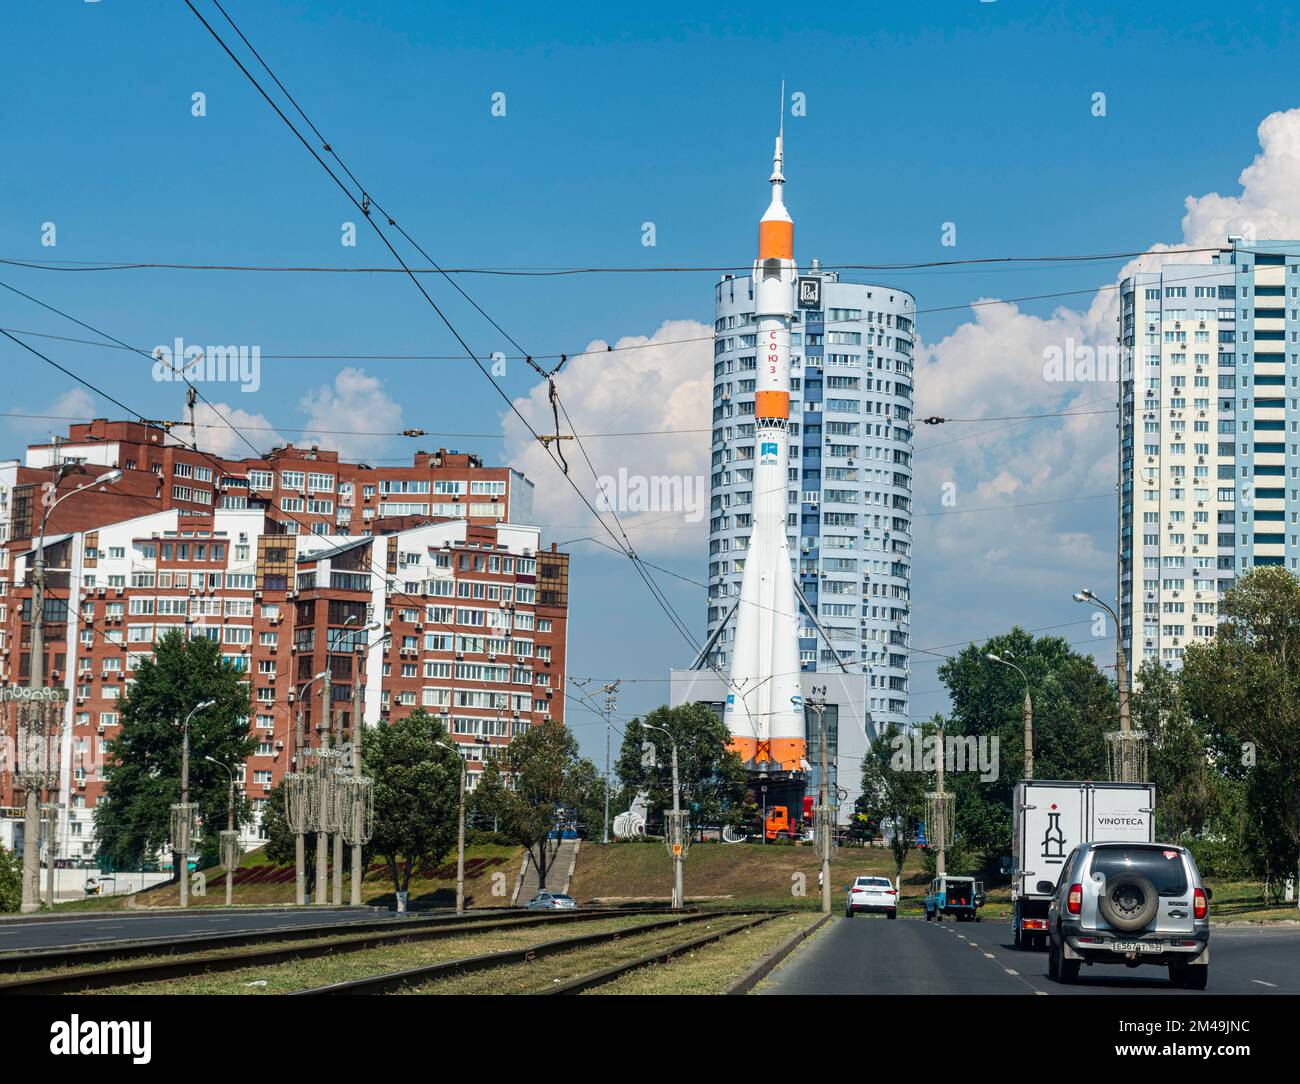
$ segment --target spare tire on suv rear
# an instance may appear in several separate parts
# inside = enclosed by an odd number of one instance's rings
[[[1122,873],[1109,876],[1098,898],[1099,911],[1112,927],[1125,932],[1133,932],[1144,928],[1156,917],[1159,900],[1158,893],[1150,880],[1138,873]]]

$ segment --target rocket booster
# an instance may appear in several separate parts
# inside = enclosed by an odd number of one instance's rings
[[[799,672],[798,615],[791,555],[786,533],[789,464],[790,348],[797,276],[793,255],[793,222],[783,202],[783,138],[776,137],[771,201],[759,224],[759,248],[753,271],[757,336],[754,458],[751,532],[736,611],[734,648],[724,717],[734,749],[751,770],[796,772],[806,769],[806,738]]]

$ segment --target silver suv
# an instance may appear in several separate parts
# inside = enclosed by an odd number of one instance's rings
[[[1189,852],[1182,846],[1156,843],[1082,843],[1067,857],[1058,883],[1038,881],[1039,893],[1053,893],[1048,912],[1049,977],[1066,984],[1077,979],[1081,964],[1109,963],[1135,967],[1146,963],[1167,966],[1172,983],[1192,989],[1205,989],[1208,977],[1209,893]]]

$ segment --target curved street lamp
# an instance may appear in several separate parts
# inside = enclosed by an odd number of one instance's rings
[[[990,661],[1010,668],[1016,671],[1024,681],[1025,691],[1023,711],[1024,725],[1024,748],[1025,780],[1033,780],[1033,708],[1029,680],[1025,672],[1017,663],[1009,661],[1017,657],[1007,649],[1004,657],[992,652],[986,653],[985,658]]]
[[[671,831],[667,835],[674,868],[674,877],[671,904],[672,909],[681,909],[684,904],[683,879],[683,860],[687,841],[680,804],[680,795],[678,775],[678,750],[677,745],[670,732],[662,727],[642,722],[642,729],[654,730],[664,734],[668,738],[672,750],[671,761],[673,805],[671,816]]]
[[[1075,601],[1095,604],[1102,607],[1111,617],[1115,625],[1117,682],[1118,686],[1120,731],[1122,740],[1126,740],[1130,730],[1130,695],[1128,671],[1122,640],[1122,629],[1120,619],[1114,608],[1098,597],[1089,588],[1083,588],[1072,596]],[[1127,758],[1122,758],[1122,776],[1127,776]],[[1122,782],[1131,782],[1135,780],[1121,777]]]
[[[186,715],[180,728],[182,737],[181,786],[180,804],[173,807],[173,859],[178,869],[180,889],[180,904],[183,908],[188,906],[189,900],[188,860],[190,840],[193,829],[194,809],[189,800],[189,756],[190,752],[189,725],[195,713],[215,705],[216,701],[211,699],[199,703]]]

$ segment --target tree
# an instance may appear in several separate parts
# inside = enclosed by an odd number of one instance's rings
[[[0,846],[0,913],[16,912],[20,910],[22,891],[22,864],[20,856],[4,847]]]
[[[945,785],[956,795],[957,829],[969,848],[989,853],[1008,854],[1011,843],[1012,796],[1015,782],[1023,777],[1023,709],[1024,683],[1013,669],[987,661],[986,653],[1012,654],[1029,679],[1034,711],[1034,775],[1041,779],[1102,779],[1106,777],[1105,731],[1117,729],[1117,688],[1099,671],[1091,658],[1075,653],[1061,637],[1034,637],[1018,627],[979,646],[971,645],[939,667],[938,675],[948,690],[953,707],[944,729],[948,736],[985,736],[998,738],[998,776],[991,782],[983,782],[976,773],[956,773]]]
[[[1294,767],[1300,760],[1300,582],[1281,566],[1256,567],[1240,578],[1222,599],[1219,624],[1212,642],[1187,647],[1179,682],[1190,716],[1206,727],[1215,763],[1228,777],[1244,784],[1248,819],[1255,848],[1254,857],[1267,885],[1276,885],[1284,876],[1300,871],[1300,774]]]
[[[201,864],[212,865],[217,862],[219,830],[225,828],[230,777],[222,768],[203,759],[207,756],[237,769],[257,747],[249,728],[250,693],[241,670],[222,659],[220,645],[206,638],[186,639],[179,631],[168,633],[154,644],[154,657],[144,659],[121,706],[121,731],[106,747],[105,795],[95,809],[96,836],[102,841],[101,853],[119,868],[134,865],[170,846],[170,806],[179,801],[182,747],[181,723],[200,702],[213,699],[214,705],[192,715],[189,728],[190,747],[189,770],[190,800],[197,803],[204,830],[199,849]],[[236,805],[236,825],[248,822],[251,816],[247,800],[239,798]]]
[[[500,830],[527,850],[538,872],[539,886],[545,889],[551,866],[560,844],[559,827],[574,822],[590,825],[601,822],[603,787],[595,765],[579,756],[577,743],[571,732],[557,721],[539,723],[516,737],[501,753],[487,764],[477,783],[475,794],[476,809],[481,816],[495,818]]]
[[[363,771],[374,779],[375,829],[367,850],[387,861],[395,892],[408,892],[411,873],[422,864],[437,864],[454,845],[457,837],[460,775],[464,770],[464,760],[452,745],[443,724],[420,708],[403,719],[368,731],[363,749]]]
[[[1157,802],[1156,813],[1157,837],[1174,842],[1197,840],[1226,809],[1227,799],[1222,778],[1211,768],[1209,736],[1204,726],[1189,716],[1177,674],[1149,658],[1139,670],[1131,703],[1132,727],[1148,734],[1148,778],[1156,786]]]
[[[886,834],[895,863],[897,883],[910,852],[914,846],[918,826],[924,815],[924,796],[929,784],[929,776],[911,763],[910,755],[905,762],[897,755],[906,743],[910,745],[909,736],[899,729],[891,726],[882,730],[869,746],[862,763],[862,792],[855,806],[857,812],[878,823],[882,832]]]
[[[699,702],[674,707],[662,706],[647,714],[645,723],[667,730],[678,748],[678,774],[682,789],[682,806],[691,810],[691,819],[696,828],[709,824],[740,824],[747,775],[738,755],[728,748],[731,733],[710,707]],[[627,726],[615,769],[623,787],[622,804],[625,809],[639,790],[648,793],[648,816],[657,821],[672,804],[671,746],[663,734],[645,727],[640,719],[633,719]],[[655,744],[656,755],[654,765],[643,764],[642,751],[645,741]]]

